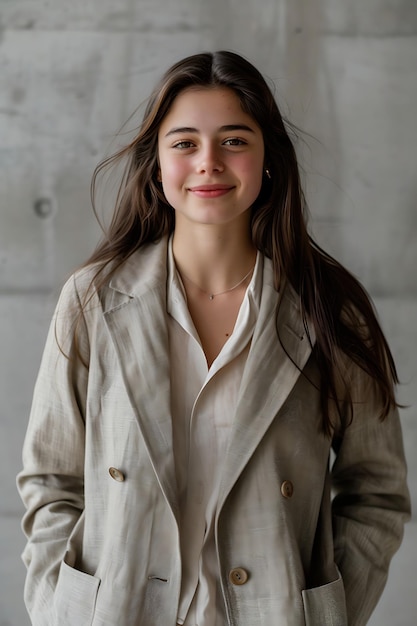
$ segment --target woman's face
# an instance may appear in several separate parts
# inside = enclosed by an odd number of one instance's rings
[[[189,88],[179,94],[161,124],[158,136],[158,151],[161,181],[166,199],[176,211],[176,228],[184,221],[202,224],[227,224],[242,220],[249,222],[249,210],[259,194],[262,185],[264,154],[264,143],[261,129],[249,115],[242,110],[238,97],[233,91],[227,88]]]

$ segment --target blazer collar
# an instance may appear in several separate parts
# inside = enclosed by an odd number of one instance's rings
[[[161,285],[165,286],[167,278],[167,255],[168,237],[164,236],[159,242],[148,244],[132,254],[121,267],[117,269],[109,283],[110,289],[122,294],[132,297],[139,297],[144,295],[148,291],[161,288]]]

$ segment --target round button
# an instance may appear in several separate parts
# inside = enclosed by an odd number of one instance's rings
[[[110,467],[109,469],[109,473],[111,477],[115,480],[119,482],[123,482],[125,478],[123,473],[121,471],[114,467]]]
[[[238,567],[233,569],[232,569],[229,574],[229,580],[232,584],[237,585],[242,585],[246,583],[248,579],[248,573],[244,568]]]
[[[282,483],[281,488],[281,494],[282,494],[284,498],[288,498],[288,499],[292,497],[294,490],[294,488],[292,482],[288,480],[286,480]]]

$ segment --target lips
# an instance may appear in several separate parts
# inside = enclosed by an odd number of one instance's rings
[[[196,196],[209,198],[212,197],[218,197],[226,194],[234,188],[234,185],[218,184],[207,184],[205,185],[200,185],[189,188],[189,191],[195,194]]]
[[[205,185],[200,185],[192,187],[189,187],[190,191],[204,191],[223,190],[228,190],[234,187],[232,185],[222,184],[207,184]]]

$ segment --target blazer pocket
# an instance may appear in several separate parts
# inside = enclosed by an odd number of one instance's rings
[[[339,572],[339,578],[332,582],[322,586],[302,591],[302,596],[304,608],[306,626],[348,626],[345,595],[344,587],[342,578]]]
[[[94,615],[97,595],[101,580],[96,577],[70,567],[64,560],[61,564],[57,585],[55,590],[54,599],[55,618],[57,626],[91,626]]]

